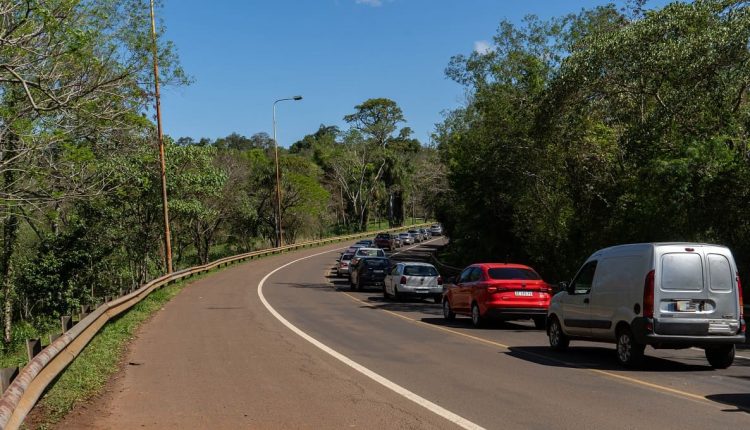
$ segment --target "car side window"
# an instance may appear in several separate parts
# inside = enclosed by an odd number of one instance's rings
[[[475,267],[472,271],[469,280],[469,282],[475,282],[481,280],[482,276],[482,272],[481,268],[477,267]]]
[[[393,267],[391,271],[391,275],[398,275],[399,273],[399,266],[397,265]]]
[[[597,261],[590,261],[581,268],[571,284],[571,289],[573,294],[580,295],[589,294],[592,286],[597,265]]]
[[[469,280],[470,276],[473,271],[474,267],[471,267],[466,269],[461,273],[458,283],[463,283],[470,282]]]

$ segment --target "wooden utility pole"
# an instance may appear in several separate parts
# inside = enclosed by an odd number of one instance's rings
[[[166,175],[165,152],[163,137],[163,131],[161,118],[158,61],[157,37],[156,32],[154,8],[154,0],[150,0],[151,26],[152,31],[154,80],[155,90],[155,105],[157,120],[157,128],[160,163],[160,168],[164,224],[165,255],[166,271],[168,275],[173,272],[172,260],[171,237],[168,204]]]

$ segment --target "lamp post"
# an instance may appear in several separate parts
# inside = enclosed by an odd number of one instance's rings
[[[280,178],[279,160],[278,149],[278,144],[276,136],[276,104],[282,101],[290,101],[288,100],[297,101],[302,100],[302,96],[293,96],[293,97],[279,99],[273,102],[273,138],[275,149],[276,188],[276,200],[277,204],[276,229],[276,246],[279,247],[283,245],[283,238],[281,226],[281,201]]]

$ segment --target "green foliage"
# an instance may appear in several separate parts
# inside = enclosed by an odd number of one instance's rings
[[[637,4],[631,17],[609,5],[545,22],[530,17],[520,28],[502,22],[491,54],[454,57],[446,74],[466,86],[472,95],[467,106],[448,115],[435,135],[446,166],[453,196],[441,201],[437,211],[451,233],[458,250],[467,259],[512,259],[532,263],[553,279],[571,275],[578,263],[596,248],[626,242],[678,240],[719,242],[730,246],[738,256],[743,270],[750,269],[747,220],[734,209],[746,195],[747,184],[748,107],[750,8],[743,2],[706,0],[689,3],[674,2],[660,10],[642,12]]]

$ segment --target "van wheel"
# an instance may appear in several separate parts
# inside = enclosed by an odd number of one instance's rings
[[[636,342],[630,329],[626,327],[618,330],[617,341],[617,359],[620,364],[627,367],[633,367],[642,363],[645,349],[645,345]]]
[[[471,315],[472,323],[475,328],[479,328],[483,326],[484,324],[484,320],[481,315],[480,310],[477,304],[473,303],[471,311]]]
[[[544,329],[546,326],[546,316],[538,316],[533,318],[534,324],[536,329]]]
[[[559,320],[553,316],[549,323],[549,327],[548,332],[549,342],[552,349],[560,351],[567,349],[569,345],[570,340],[567,335],[563,333]]]
[[[735,352],[736,350],[735,345],[721,345],[723,346],[707,347],[705,350],[706,357],[711,366],[716,369],[726,369],[732,365],[735,357]]]
[[[452,321],[455,319],[456,315],[452,310],[449,302],[446,298],[443,302],[443,313],[444,319],[448,321]]]

